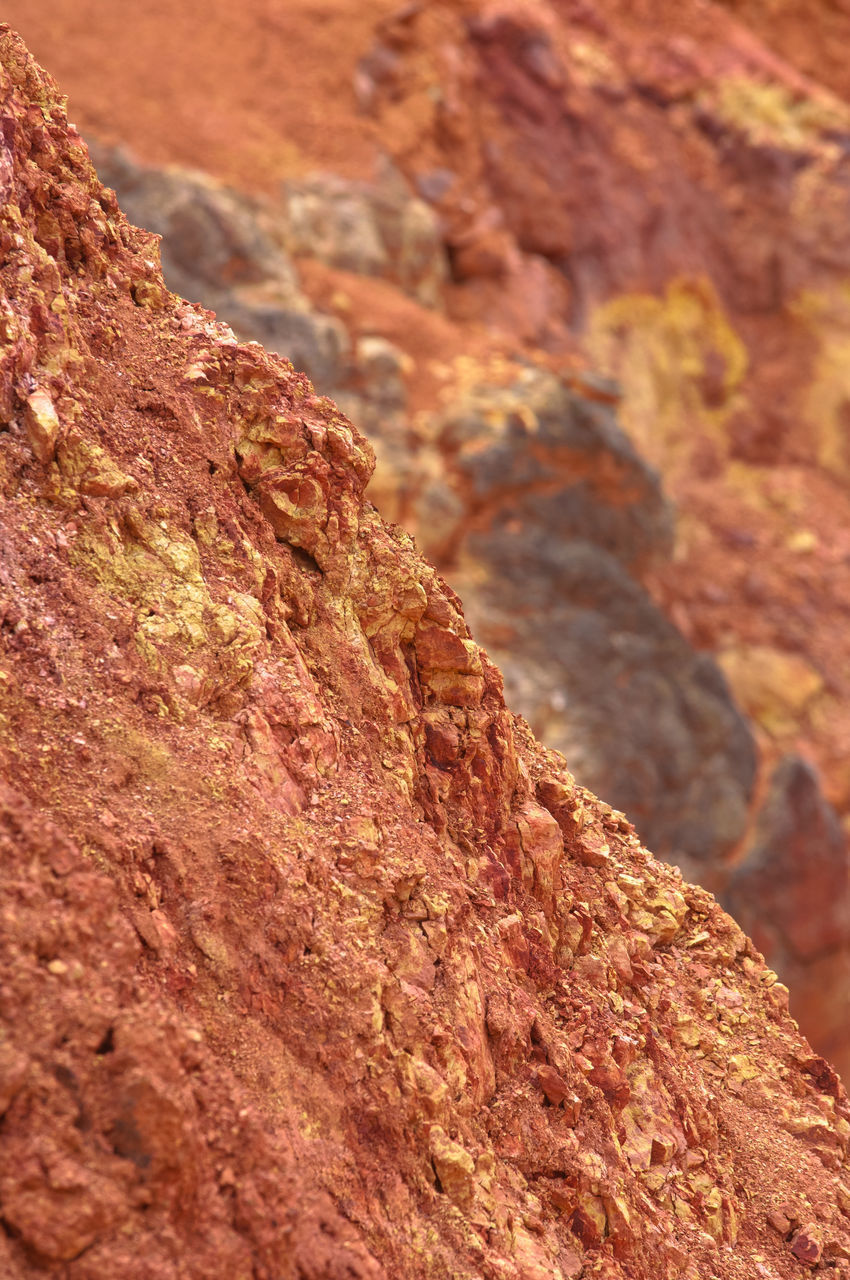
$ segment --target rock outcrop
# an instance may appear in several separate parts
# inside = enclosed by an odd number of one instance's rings
[[[112,149],[94,148],[99,169],[135,220],[163,236],[163,269],[168,286],[215,309],[243,339],[262,338],[333,395],[374,444],[381,464],[368,492],[384,513],[415,532],[419,545],[461,591],[472,622],[504,672],[508,704],[525,716],[538,738],[565,753],[578,779],[630,815],[646,844],[706,887],[722,892],[729,877],[728,857],[746,835],[756,772],[755,743],[717,665],[708,654],[696,654],[648,594],[640,578],[670,560],[674,519],[655,472],[643,461],[616,422],[617,386],[581,371],[559,375],[532,361],[496,366],[491,383],[471,369],[447,408],[412,413],[404,377],[411,357],[378,335],[356,336],[341,323],[309,305],[298,284],[298,267],[310,249],[330,263],[368,273],[393,269],[397,286],[409,285],[422,258],[390,252],[405,239],[379,230],[417,223],[416,204],[396,179],[372,186],[323,180],[289,185],[283,205],[244,197],[196,174],[144,168]],[[800,995],[794,1006],[815,1043],[848,1070],[844,1007],[850,932],[818,958],[792,959],[778,915],[768,907],[765,932],[759,928],[759,905],[786,888],[774,861],[755,858],[768,880],[764,894],[750,892],[746,920],[780,974]],[[757,721],[792,727],[803,684],[790,654],[724,651],[720,662]],[[838,855],[829,890],[844,916],[850,904],[850,885]],[[818,894],[796,896],[794,914],[819,928],[822,905]],[[425,274],[431,296],[442,270],[431,238]],[[311,244],[306,208],[318,232]],[[782,839],[796,839],[794,824]]]
[[[51,83],[5,26],[1,29],[0,278],[3,336],[0,394],[0,716],[2,909],[0,1007],[0,1270],[16,1278],[349,1277],[635,1278],[798,1277],[802,1265],[849,1274],[848,1101],[832,1069],[809,1049],[786,1012],[787,994],[745,936],[709,895],[650,857],[623,816],[597,801],[505,709],[498,672],[468,634],[457,598],[362,496],[373,464],[368,443],[303,376],[164,289],[153,237],[130,228],[96,175]]]
[[[621,423],[633,442],[660,471],[682,518],[676,562],[661,569],[655,588],[690,641],[729,659],[737,699],[756,720],[769,763],[802,749],[822,770],[829,800],[846,819],[850,806],[847,628],[847,313],[845,284],[850,267],[846,218],[850,101],[834,60],[847,15],[806,5],[747,3],[625,6],[614,0],[569,4],[445,0],[433,6],[403,7],[376,24],[375,44],[361,58],[357,83],[364,114],[405,175],[442,215],[453,269],[455,311],[557,353],[576,335],[595,366],[622,384]],[[765,665],[787,672],[770,706],[761,696]]]
[[[223,12],[221,0],[206,5],[203,26],[141,2],[118,22],[107,0],[57,0],[8,0],[7,6],[67,79],[87,131],[130,140],[146,159],[204,166],[230,180],[229,188],[196,173],[152,169],[101,147],[97,159],[135,221],[165,233],[166,282],[231,322],[240,337],[286,353],[370,435],[381,463],[369,493],[384,515],[407,526],[462,592],[478,629],[503,665],[510,702],[552,746],[568,747],[581,781],[632,813],[649,844],[720,890],[729,848],[740,838],[752,775],[741,744],[747,733],[719,678],[681,644],[665,667],[667,615],[691,646],[716,657],[756,737],[765,774],[790,752],[817,762],[827,800],[850,823],[850,652],[846,619],[850,590],[850,505],[842,470],[848,325],[843,291],[846,85],[832,66],[839,12],[804,21],[785,6],[736,5],[746,29],[717,4],[624,9],[614,0],[576,6],[445,4],[393,13],[393,0],[333,9],[302,0],[271,19],[261,3]],[[612,677],[624,677],[630,695],[620,720],[593,707],[600,682],[565,674],[556,643],[539,659],[547,618],[515,617],[498,627],[478,593],[492,572],[468,551],[467,527],[491,516],[509,521],[513,501],[541,525],[548,505],[509,491],[479,510],[451,451],[441,448],[442,424],[461,404],[478,419],[464,451],[488,454],[537,381],[551,405],[567,396],[603,426],[617,387],[585,369],[588,361],[619,379],[618,423],[659,470],[678,511],[676,557],[657,556],[645,580],[622,585],[637,607],[623,648],[609,632],[624,611],[597,598],[592,611]],[[808,1034],[850,1074],[850,1033],[841,1047],[820,1010],[842,1007],[848,949],[814,968],[803,984],[821,996],[794,1006]],[[617,503],[635,503],[620,487],[598,484],[599,511],[578,504],[607,551]],[[551,509],[576,514],[577,485],[547,452]],[[516,472],[528,468],[537,443],[526,427],[508,430]],[[657,692],[670,714],[655,718],[648,752],[642,705]],[[541,600],[556,598],[559,579],[534,562]],[[537,244],[553,201],[557,253]],[[638,482],[638,500],[655,520],[653,488]],[[279,65],[298,65],[297,104]],[[698,821],[671,819],[709,797]],[[781,969],[789,950],[779,941],[769,960]],[[620,572],[600,556],[599,578]],[[817,920],[819,898],[798,905]],[[472,572],[457,576],[461,548]],[[705,756],[710,785],[697,777]]]
[[[137,224],[162,237],[162,268],[171,289],[224,315],[245,341],[259,340],[269,349],[283,352],[322,389],[336,388],[344,382],[349,343],[347,332],[339,322],[312,309],[300,289],[288,245],[274,219],[266,217],[263,203],[220,185],[199,172],[141,168],[120,150],[91,145],[93,159],[105,184],[119,191],[128,216]]]
[[[722,674],[709,656],[696,654],[614,556],[592,544],[573,541],[553,545],[541,528],[472,543],[479,554],[470,577],[470,616],[477,633],[504,670],[510,705],[523,711],[544,740],[564,753],[578,776],[596,786],[633,819],[643,839],[652,840],[658,856],[675,863],[691,878],[714,888],[723,885],[728,874],[724,859],[745,833],[757,762],[750,728],[730,699]],[[456,583],[466,599],[466,585],[462,576]],[[757,918],[759,909],[756,896],[751,909]]]
[[[405,353],[375,336],[350,341],[341,323],[309,308],[297,285],[297,260],[307,255],[367,276],[392,269],[394,282],[414,292],[415,266],[433,302],[443,261],[432,230],[421,253],[391,253],[391,246],[407,243],[399,228],[421,224],[420,206],[398,181],[367,187],[328,179],[288,184],[284,205],[248,199],[189,172],[151,170],[96,146],[94,154],[102,179],[115,186],[130,218],[163,236],[163,271],[169,287],[216,310],[243,339],[259,338],[307,372],[324,392],[335,396],[374,444],[382,465],[369,493],[382,511],[414,533],[422,550],[458,587],[508,680],[508,702],[546,743],[565,752],[581,781],[631,814],[648,845],[713,887],[724,882],[723,860],[745,834],[756,766],[754,742],[710,656],[697,657],[650,598],[639,578],[648,567],[670,558],[674,517],[655,473],[640,457],[616,421],[616,388],[578,373],[570,379],[527,361],[504,386],[473,381],[445,409],[412,415],[404,385]],[[323,359],[326,342],[299,343],[292,316],[311,333],[341,332],[334,349],[348,358]],[[267,297],[260,328],[237,273]],[[276,321],[267,300],[281,297]]]

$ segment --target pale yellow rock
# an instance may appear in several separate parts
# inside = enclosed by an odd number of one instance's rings
[[[604,1202],[601,1197],[590,1191],[580,1191],[577,1200],[579,1210],[587,1222],[590,1231],[595,1233],[601,1243],[607,1233],[608,1223]]]
[[[741,707],[772,736],[780,737],[794,732],[814,701],[823,689],[823,678],[802,657],[766,646],[738,646],[721,651],[718,660]]]
[[[730,1072],[735,1078],[745,1081],[751,1080],[757,1078],[759,1074],[759,1069],[746,1054],[740,1054],[732,1055],[729,1059],[729,1066]]]
[[[28,396],[24,416],[24,423],[30,445],[38,461],[46,465],[53,459],[60,430],[60,421],[52,399],[46,391],[39,389]]]
[[[789,550],[798,554],[806,554],[816,549],[820,543],[817,535],[814,531],[807,529],[799,529],[787,537],[785,545]]]
[[[439,1181],[445,1194],[460,1207],[469,1207],[475,1195],[475,1165],[473,1159],[461,1144],[449,1138],[441,1126],[435,1125],[430,1129],[429,1140],[431,1158]]]
[[[123,494],[137,491],[139,486],[135,478],[122,472],[102,447],[77,435],[73,435],[60,445],[58,451],[59,466],[64,478],[77,491],[88,496],[116,498]]]

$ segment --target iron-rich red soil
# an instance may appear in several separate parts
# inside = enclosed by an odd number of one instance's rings
[[[457,598],[362,496],[373,462],[368,444],[301,375],[164,290],[150,237],[129,227],[96,176],[49,83],[6,27],[1,27],[0,470],[0,911],[0,1274],[25,1280],[145,1280],[483,1277],[487,1280],[796,1279],[805,1267],[850,1275],[849,1106],[836,1074],[802,1039],[787,1013],[787,992],[712,897],[649,856],[624,817],[589,795],[504,707],[499,674],[468,635]]]

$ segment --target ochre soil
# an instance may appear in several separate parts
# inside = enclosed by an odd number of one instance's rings
[[[125,144],[142,160],[201,168],[244,189],[273,194],[282,178],[320,168],[364,179],[374,176],[378,150],[394,154],[408,171],[439,162],[458,168],[474,137],[475,100],[463,104],[457,135],[432,136],[429,117],[443,62],[450,65],[463,18],[485,7],[473,4],[409,7],[422,46],[405,62],[401,82],[372,116],[360,112],[354,86],[358,63],[374,44],[375,32],[399,10],[394,0],[227,3],[223,0],[175,6],[143,0],[127,8],[102,0],[9,0],[3,13],[68,92],[70,116],[84,132]],[[677,558],[651,580],[654,592],[693,644],[721,653],[744,706],[756,718],[766,764],[788,749],[800,751],[820,767],[828,796],[847,820],[850,810],[850,513],[846,482],[820,467],[815,433],[799,408],[812,374],[816,351],[807,330],[785,312],[732,314],[751,360],[745,388],[750,410],[719,439],[685,420],[660,440],[646,428],[638,443],[659,467],[680,514]],[[595,39],[627,84],[656,83],[675,96],[692,71],[679,68],[703,57],[712,76],[746,67],[815,104],[847,89],[844,31],[850,20],[840,5],[623,3],[563,5],[556,15],[576,37]],[[525,330],[522,277],[510,300],[493,282],[469,281],[450,292],[451,321],[424,313],[388,287],[304,263],[304,288],[329,309],[342,305],[346,322],[389,337],[414,355],[411,408],[429,407],[452,386],[432,372],[461,355],[483,368],[494,353],[536,343]],[[599,105],[599,165],[616,167],[615,152],[643,165],[652,149],[652,104],[625,109],[617,102]],[[698,139],[684,139],[688,178],[710,189],[730,180],[715,174]],[[563,326],[549,342],[549,359],[570,363],[582,338]],[[780,657],[766,696],[753,673],[763,646]],[[481,108],[491,139],[510,147],[516,134],[484,104]],[[691,265],[719,278],[725,272],[722,237],[714,254]],[[786,705],[783,684],[809,681],[813,692]],[[620,242],[630,236],[629,207],[604,211],[621,225]],[[675,193],[685,180],[671,170],[661,183]],[[658,148],[669,147],[667,123],[658,123]],[[481,212],[474,191],[468,220]],[[752,231],[752,256],[758,257],[759,235]],[[541,6],[512,7],[533,16]],[[806,259],[796,265],[805,280]]]
[[[356,59],[371,40],[375,23],[394,9],[393,0],[368,0],[360,5],[338,0],[293,5],[283,0],[261,0],[243,5],[221,0],[170,5],[167,0],[116,6],[99,0],[35,4],[23,0],[4,10],[4,19],[23,35],[69,96],[69,119],[106,142],[124,142],[137,156],[154,164],[173,163],[210,172],[243,189],[273,192],[283,177],[320,167],[352,177],[371,172],[376,151],[358,116],[351,86]]]
[[[625,817],[590,796],[503,706],[500,675],[468,635],[456,596],[363,496],[373,463],[369,444],[295,371],[165,290],[146,233],[130,228],[97,178],[48,81],[4,26],[0,31],[3,115],[0,298],[4,339],[0,367],[0,1027],[0,1273],[4,1280],[205,1280],[213,1275],[256,1280],[437,1280],[794,1280],[815,1263],[839,1280],[850,1276],[850,1109],[836,1073],[806,1045],[787,1013],[787,992],[712,897],[648,855]]]

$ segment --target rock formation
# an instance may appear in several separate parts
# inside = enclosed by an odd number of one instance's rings
[[[397,228],[424,223],[419,205],[390,172],[375,186],[329,181],[289,182],[283,206],[238,194],[194,173],[140,167],[119,151],[95,147],[98,168],[134,221],[162,235],[164,276],[172,289],[215,309],[244,339],[260,338],[304,368],[326,393],[333,394],[374,443],[381,464],[368,492],[382,511],[416,533],[419,545],[461,591],[472,622],[504,672],[508,704],[527,718],[537,736],[565,753],[578,779],[631,815],[648,846],[714,892],[726,888],[729,856],[746,834],[757,760],[752,733],[729,695],[722,672],[708,654],[696,654],[652,600],[640,579],[670,559],[673,517],[657,479],[617,424],[615,386],[581,371],[559,376],[532,360],[495,368],[493,382],[475,380],[475,366],[446,409],[412,413],[403,375],[409,356],[378,336],[350,337],[346,326],[310,306],[298,286],[298,263],[310,249],[328,263],[393,275],[394,284],[433,299],[445,262],[432,232],[412,255]],[[775,860],[755,856],[769,882],[765,893],[749,892],[746,926],[760,937],[768,957],[799,998],[793,1006],[816,1044],[848,1071],[846,970],[850,959],[850,927],[819,956],[792,959],[783,930],[791,919],[767,908],[766,930],[759,931],[759,906],[786,889]],[[764,686],[754,715],[785,725],[780,707],[805,689],[791,659],[771,652],[726,651],[723,665],[737,687]],[[824,892],[845,919],[850,905],[850,886],[841,834]],[[783,840],[804,847],[811,831],[795,804],[782,804]],[[821,895],[795,895],[793,914],[820,929]]]
[[[17,1278],[348,1277],[626,1278],[795,1278],[807,1267],[850,1275],[849,1107],[835,1072],[802,1039],[786,1011],[787,991],[712,897],[650,857],[623,816],[595,799],[505,709],[498,672],[468,634],[457,597],[362,496],[373,465],[368,443],[302,375],[164,289],[153,237],[130,227],[96,176],[52,84],[2,26],[0,478],[0,712],[2,916],[0,982],[0,1273]]]
[[[417,274],[432,301],[445,259],[433,230],[417,254],[388,252],[403,237],[383,234],[371,206],[383,208],[383,226],[422,225],[421,201],[412,200],[401,184],[288,183],[286,208],[244,197],[189,172],[147,170],[112,149],[94,148],[100,178],[115,187],[130,219],[163,236],[163,270],[169,287],[216,310],[243,339],[262,338],[341,402],[374,444],[382,465],[369,493],[382,511],[415,533],[419,547],[457,586],[507,678],[508,701],[549,745],[564,751],[581,781],[629,812],[652,849],[706,881],[723,882],[723,859],[744,836],[756,768],[754,743],[717,667],[706,654],[697,658],[640,584],[641,571],[670,558],[674,523],[655,472],[642,460],[617,423],[610,387],[595,386],[588,376],[565,378],[529,362],[505,386],[472,383],[444,409],[412,419],[403,382],[404,354],[376,337],[351,343],[343,325],[308,307],[296,284],[295,256],[305,254],[370,275],[380,267],[410,291]],[[265,298],[262,324],[237,271]],[[321,335],[335,324],[337,359],[327,360]],[[300,343],[292,316],[314,338]]]
[[[411,183],[441,213],[452,263],[456,310],[553,352],[575,335],[596,367],[622,384],[621,423],[633,442],[658,469],[681,515],[677,560],[661,568],[653,588],[691,642],[718,655],[739,702],[756,722],[768,761],[802,750],[822,768],[829,799],[844,817],[850,812],[848,594],[847,305],[850,245],[844,213],[848,180],[849,86],[833,65],[846,17],[838,8],[759,3],[622,4],[617,0],[570,3],[443,0],[436,4],[402,8],[378,22],[372,48],[361,56],[357,81],[361,105],[381,141]]]
[[[746,856],[734,870],[722,899],[763,952],[770,955],[794,993],[794,1001],[820,1031],[819,1047],[843,1063],[850,1010],[850,958],[846,949],[850,928],[847,853],[843,833],[832,809],[825,803],[812,767],[799,758],[787,757],[775,769]]]

